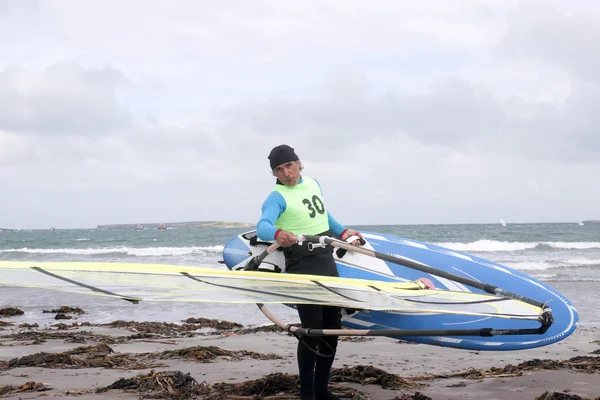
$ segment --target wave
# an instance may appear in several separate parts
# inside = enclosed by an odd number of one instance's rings
[[[459,242],[450,242],[434,243],[436,245],[457,251],[472,252],[491,252],[514,251],[522,251],[535,249],[540,250],[573,250],[600,249],[600,242],[508,242],[483,239],[477,241],[465,243]]]
[[[547,282],[600,282],[600,277],[574,277],[570,275],[560,274],[539,274],[535,275],[532,275],[532,277],[540,281]]]
[[[207,255],[210,253],[221,253],[225,247],[219,244],[214,246],[194,247],[157,247],[139,248],[123,247],[74,249],[73,248],[55,249],[33,249],[25,248],[0,250],[0,254],[11,253],[45,254],[90,255],[120,254],[122,255],[142,257],[173,256],[202,255]]]
[[[517,270],[524,271],[534,271],[554,269],[583,268],[595,268],[600,267],[600,259],[589,259],[575,258],[577,259],[534,261],[503,261],[498,263],[502,265],[506,265]]]

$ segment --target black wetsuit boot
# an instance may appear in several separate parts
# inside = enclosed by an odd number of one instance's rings
[[[316,364],[314,376],[314,400],[335,400],[340,399],[331,393],[328,389],[329,378],[331,370],[332,365],[335,357],[335,351],[331,357],[317,357]]]

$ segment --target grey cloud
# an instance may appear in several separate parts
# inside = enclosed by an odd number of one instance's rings
[[[502,43],[497,50],[498,54],[504,57],[526,59],[539,59],[565,69],[580,78],[600,83],[600,53],[597,49],[600,36],[600,28],[597,17],[593,13],[589,14],[580,13],[572,14],[561,12],[544,4],[533,6],[522,6],[513,15],[506,35]]]
[[[52,0],[24,3],[19,0],[0,0],[0,177],[7,191],[6,202],[14,224],[92,226],[98,223],[161,219],[236,219],[255,221],[274,180],[268,169],[267,151],[281,142],[294,146],[305,164],[307,174],[319,178],[336,217],[344,223],[447,222],[497,221],[500,213],[507,221],[573,219],[583,217],[583,207],[593,214],[598,200],[597,185],[590,184],[598,174],[599,121],[598,55],[593,46],[597,34],[591,2],[580,0],[586,17],[564,16],[538,8],[524,9],[514,2],[499,2],[480,8],[477,1],[408,3],[386,0],[376,6],[340,3],[323,8],[307,6],[305,2],[253,2],[205,3],[184,1],[177,8],[156,0],[146,1],[142,19],[138,2],[93,0],[75,4]],[[313,89],[334,70],[337,75],[318,93]],[[554,0],[552,8],[574,8],[573,4]],[[504,42],[494,54],[493,49],[508,28]],[[35,70],[65,60],[79,62],[57,64],[46,70]]]
[[[497,132],[504,122],[505,118],[501,105],[494,97],[492,93],[484,87],[479,87],[461,78],[455,77],[447,77],[434,83],[431,93],[426,95],[400,96],[390,95],[384,100],[382,110],[389,121],[395,123],[399,129],[425,143],[436,143],[441,145],[458,146],[473,140],[481,140]]]
[[[391,93],[370,100],[363,89],[356,89],[354,82],[349,83],[349,88],[336,83],[333,88],[339,92],[326,101],[292,101],[284,99],[273,99],[262,102],[246,102],[232,107],[215,109],[212,117],[222,120],[232,131],[242,126],[249,127],[256,132],[265,135],[316,135],[336,140],[346,139],[369,141],[375,136],[387,137],[401,133],[413,136],[423,142],[433,142],[451,145],[460,143],[495,132],[505,119],[502,106],[486,88],[476,86],[461,78],[449,77],[435,82],[430,94],[403,96]]]
[[[585,162],[597,158],[600,148],[595,130],[600,124],[600,118],[593,105],[600,103],[600,93],[594,85],[576,87],[565,105],[540,103],[515,96],[506,100],[497,99],[489,89],[458,77],[449,77],[436,81],[429,94],[409,95],[387,94],[373,99],[353,97],[351,101],[345,101],[342,95],[323,101],[293,101],[282,99],[274,99],[263,102],[249,102],[213,111],[213,117],[223,122],[222,135],[232,138],[247,130],[265,138],[290,137],[300,143],[313,143],[325,148],[346,147],[351,143],[361,142],[366,143],[377,137],[383,140],[404,135],[428,145],[488,153],[508,153],[535,160]],[[346,89],[340,88],[342,94]]]
[[[0,129],[17,132],[24,132],[38,134],[102,134],[108,131],[124,128],[130,125],[130,116],[127,110],[119,104],[116,98],[116,91],[118,87],[125,84],[127,80],[118,70],[111,68],[94,69],[82,67],[79,63],[55,63],[41,73],[28,71],[18,67],[9,67],[0,72]]]
[[[521,112],[510,118],[504,130],[508,138],[512,139],[517,151],[524,153],[533,159],[542,159],[548,161],[584,162],[596,161],[600,155],[600,137],[597,133],[597,128],[600,124],[600,115],[596,112],[600,99],[600,88],[594,84],[580,84],[574,88],[571,96],[567,98],[564,104],[537,104],[517,99],[509,103],[511,108]]]

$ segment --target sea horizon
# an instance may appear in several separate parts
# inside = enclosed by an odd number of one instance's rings
[[[206,220],[204,221],[185,221],[163,222],[148,222],[116,223],[98,224],[92,227],[63,227],[56,225],[44,227],[26,228],[0,226],[0,232],[5,231],[35,231],[58,230],[84,230],[107,229],[126,229],[130,228],[134,229],[138,226],[147,227],[157,227],[161,225],[174,229],[181,228],[201,229],[204,228],[234,228],[255,227],[256,223],[228,220]],[[369,224],[359,223],[360,224],[345,223],[344,225],[353,227],[376,226],[439,226],[502,225],[502,218],[497,221],[487,222],[453,222],[403,223]],[[600,224],[600,219],[582,219],[584,220],[552,221],[505,221],[506,225],[533,225],[538,224],[542,225],[553,224]]]

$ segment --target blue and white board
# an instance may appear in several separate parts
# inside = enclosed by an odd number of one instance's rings
[[[363,247],[382,253],[411,259],[443,271],[493,285],[514,293],[523,295],[541,302],[547,302],[552,310],[555,321],[545,334],[484,337],[411,337],[410,341],[442,346],[476,350],[520,350],[548,345],[564,339],[576,329],[578,318],[577,310],[563,295],[547,285],[525,274],[510,268],[481,258],[427,243],[399,237],[369,232],[361,232],[367,242]],[[366,311],[343,316],[343,325],[354,329],[418,329],[427,330],[492,328],[497,329],[534,329],[539,327],[539,323],[525,320],[475,317],[466,315],[404,313],[392,311]],[[478,293],[485,292],[468,286],[393,263],[354,252],[346,252],[341,258],[334,252],[340,277],[388,281],[413,281],[423,277],[429,279],[437,289]],[[261,241],[251,245],[251,239],[256,237],[256,231],[249,231],[230,239],[225,246],[223,253],[224,263],[230,269],[238,269],[246,265],[249,259],[262,253],[270,243]],[[285,273],[283,253],[276,251],[264,259],[263,265],[277,266]]]

